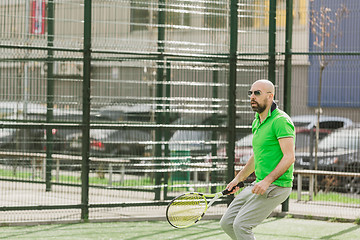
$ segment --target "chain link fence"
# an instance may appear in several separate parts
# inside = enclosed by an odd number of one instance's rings
[[[214,192],[224,188],[245,163],[251,152],[251,124],[254,114],[250,107],[247,92],[256,79],[268,79],[276,85],[276,103],[291,115],[297,128],[297,137],[294,190],[290,198],[289,212],[294,214],[317,215],[355,219],[360,217],[360,153],[358,124],[360,116],[357,110],[360,104],[358,29],[355,24],[358,20],[359,4],[356,0],[349,0],[343,3],[337,1],[275,0],[260,1],[232,0],[191,1],[175,0],[18,0],[0,2],[0,115],[1,119],[0,144],[1,223],[69,221],[146,218],[163,215],[165,207],[171,198],[185,191]],[[220,216],[231,198],[226,198],[214,207],[209,215]],[[322,206],[333,206],[340,211],[332,212]]]

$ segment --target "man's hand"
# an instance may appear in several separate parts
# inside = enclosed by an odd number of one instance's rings
[[[239,190],[240,189],[237,185],[240,181],[238,183],[238,181],[234,179],[235,180],[233,180],[228,184],[226,188],[228,191],[233,190],[228,194],[233,194]]]
[[[272,182],[269,182],[264,179],[264,180],[261,181],[255,184],[252,190],[252,193],[259,195],[261,195],[265,194],[266,191],[269,187],[271,183]]]

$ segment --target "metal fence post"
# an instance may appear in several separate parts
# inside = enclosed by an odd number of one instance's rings
[[[292,48],[292,38],[293,16],[293,1],[291,0],[287,0],[286,5],[286,26],[285,39],[285,50],[284,73],[284,100],[283,98],[284,108],[285,112],[289,115],[291,114],[291,71],[291,67],[292,54],[291,56]],[[287,198],[282,204],[282,211],[285,212],[289,211],[289,198]]]
[[[276,61],[275,57],[276,45],[276,0],[270,0],[269,19],[269,44],[268,48],[269,54],[268,58],[269,57],[268,61],[269,61],[268,71],[268,75],[269,81],[271,81],[275,86],[276,72]]]
[[[283,98],[284,105],[284,110],[287,114],[291,115],[291,81],[292,65],[291,67],[292,61],[292,38],[293,18],[293,14],[292,16],[293,8],[293,1],[291,0],[287,0],[286,5],[286,21],[285,42],[285,50],[284,71],[284,100]]]
[[[54,38],[54,0],[49,0],[48,5],[48,13],[47,11],[48,19],[47,24],[48,30],[47,41],[47,45],[49,48],[47,52],[47,108],[46,121],[48,122],[52,121],[53,117],[54,86],[53,69],[53,50],[52,50]],[[53,146],[52,141],[53,143],[52,128],[50,127],[46,127],[46,154],[45,171],[45,175],[46,191],[51,191],[51,181],[52,175],[51,177],[52,167],[52,150]]]
[[[171,78],[171,67],[170,63],[166,63],[166,77],[165,96],[166,94],[165,107],[166,110],[165,115],[165,124],[169,124],[170,122],[170,110],[171,112],[170,105],[170,98],[171,90],[170,86]],[[170,135],[170,131],[171,130],[167,129],[164,132],[164,137],[166,142],[164,149],[164,154],[166,158],[170,157],[169,141],[171,136]],[[168,188],[169,174],[168,172],[164,172],[164,184],[165,182],[164,189],[164,194],[163,192],[164,199],[167,199]]]
[[[90,127],[90,92],[91,70],[91,14],[91,0],[85,0],[84,11],[84,32],[83,67],[83,115],[82,122],[83,126],[82,131],[82,169],[81,173],[82,187],[82,193],[81,202],[82,206],[81,213],[81,220],[87,220],[89,212],[88,206],[89,198],[89,147],[90,143],[89,139]]]
[[[228,101],[229,101],[228,106],[228,144],[227,149],[228,163],[227,181],[229,182],[233,179],[235,174],[234,169],[234,162],[235,158],[234,154],[235,146],[235,136],[236,105],[236,81],[237,75],[236,71],[237,55],[237,48],[238,34],[237,30],[238,24],[237,0],[231,0],[230,11],[230,42],[229,73],[229,83],[228,94],[229,92]]]
[[[156,124],[163,124],[162,111],[163,84],[164,72],[164,58],[162,54],[164,51],[165,29],[164,24],[165,26],[165,0],[159,0],[158,4],[159,8],[158,17],[158,41],[157,43],[159,56],[158,57],[157,69],[156,102]],[[162,154],[162,148],[160,143],[162,140],[162,129],[155,129],[155,139],[156,143],[155,148],[155,157],[160,158]],[[155,178],[155,200],[160,200],[161,190],[161,180],[162,174],[156,171]],[[162,160],[155,160],[156,162],[160,162]]]
[[[216,113],[216,109],[215,107],[213,108],[214,112],[212,118],[212,124],[217,125],[219,124],[218,118],[218,114]],[[212,73],[213,75],[212,79],[213,79],[212,83],[216,84],[220,81],[218,81],[219,75],[218,70],[214,70]],[[212,99],[218,99],[218,88],[215,84],[212,89]],[[217,143],[216,145],[215,143],[211,145],[211,155],[213,156],[217,156]],[[217,172],[215,171],[211,171],[211,183],[215,183],[217,178]],[[219,135],[217,131],[212,131],[212,141],[216,142],[218,138]],[[216,168],[216,163],[217,159],[214,159],[213,162],[212,168]],[[212,186],[211,188],[211,192],[216,192],[216,186]],[[213,100],[213,106],[217,105],[216,104]]]

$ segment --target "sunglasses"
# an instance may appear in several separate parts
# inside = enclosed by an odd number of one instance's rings
[[[251,97],[252,93],[253,94],[256,96],[260,96],[261,95],[261,91],[260,90],[256,90],[254,91],[248,91],[248,97]],[[270,93],[272,92],[268,92],[266,93]]]

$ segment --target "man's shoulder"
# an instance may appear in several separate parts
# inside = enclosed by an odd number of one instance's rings
[[[282,110],[278,108],[274,111],[274,121],[282,121],[287,122],[293,125],[293,123],[290,116],[287,113]]]
[[[290,116],[285,112],[282,110],[278,108],[273,112],[274,116],[274,117],[278,118],[282,118],[283,117],[291,120]]]

